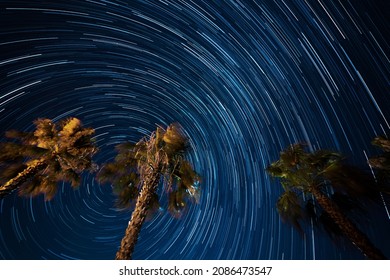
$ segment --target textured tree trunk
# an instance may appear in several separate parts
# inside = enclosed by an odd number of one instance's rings
[[[146,217],[150,204],[152,197],[155,192],[159,182],[160,178],[160,173],[154,172],[152,171],[145,179],[134,210],[132,214],[131,219],[125,232],[125,235],[121,241],[121,245],[117,253],[115,259],[120,260],[128,260],[132,259],[132,255],[143,223]]]
[[[320,189],[316,187],[312,187],[310,191],[324,211],[327,212],[332,219],[338,226],[343,233],[368,259],[386,259],[382,252],[373,245],[365,234],[360,231],[349,219],[345,216],[337,205],[333,203],[331,199],[323,193],[322,193]]]
[[[30,178],[32,177],[40,171],[47,167],[47,165],[44,160],[36,160],[29,162],[25,169],[17,174],[16,176],[5,183],[4,185],[0,186],[0,197],[4,196],[11,193],[17,189],[21,184],[25,182]]]

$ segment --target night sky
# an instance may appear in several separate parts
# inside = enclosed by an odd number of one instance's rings
[[[390,58],[389,1],[284,0],[200,1],[174,0],[122,1],[87,0],[25,1],[0,1],[0,122],[2,142],[5,130],[33,130],[33,120],[42,117],[58,120],[72,116],[80,118],[85,126],[96,128],[96,141],[100,149],[94,160],[99,164],[113,160],[115,145],[127,140],[136,142],[159,126],[179,121],[192,143],[187,158],[202,177],[202,192],[199,204],[190,206],[185,216],[178,221],[170,216],[163,195],[160,212],[143,226],[133,257],[140,259],[363,259],[362,255],[345,240],[333,241],[324,233],[308,224],[303,236],[279,218],[275,204],[282,190],[279,182],[270,178],[264,169],[279,157],[279,152],[291,143],[306,142],[310,150],[325,148],[341,151],[352,163],[367,169],[366,159],[380,152],[369,143],[375,136],[390,133]],[[114,207],[115,198],[109,185],[98,185],[93,174],[85,174],[81,187],[74,192],[67,184],[60,184],[57,196],[51,202],[45,202],[42,196],[30,199],[13,194],[0,201],[0,259],[113,259],[130,217],[131,210],[119,210]],[[390,221],[388,213],[388,200],[361,219],[361,226],[376,245],[390,258]]]

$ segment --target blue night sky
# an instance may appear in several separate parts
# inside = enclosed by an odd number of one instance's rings
[[[185,216],[179,220],[173,219],[166,210],[166,200],[162,199],[162,210],[143,226],[133,257],[139,259],[361,259],[362,255],[345,240],[334,242],[324,233],[308,224],[303,236],[279,218],[275,205],[282,188],[277,180],[272,180],[263,169],[278,158],[279,152],[291,143],[306,142],[311,150],[326,148],[340,151],[353,163],[368,169],[367,158],[380,152],[369,143],[375,136],[390,133],[390,58],[389,1],[284,0],[201,1],[173,0],[84,0],[28,1],[0,1],[0,116],[1,138],[8,129],[33,130],[32,122],[40,116],[57,120],[71,116],[79,117],[84,125],[96,129],[96,141],[100,149],[94,160],[99,164],[112,160],[115,155],[114,146],[126,140],[136,141],[159,126],[179,121],[192,142],[188,158],[203,177],[200,204],[190,206]],[[131,210],[119,210],[114,207],[115,198],[109,185],[99,185],[92,174],[85,174],[81,187],[74,192],[68,185],[60,185],[58,195],[51,202],[44,202],[43,197],[23,198],[13,194],[0,201],[0,259],[113,259],[131,214]],[[390,258],[390,221],[388,213],[389,199],[361,219],[361,227],[386,256]]]

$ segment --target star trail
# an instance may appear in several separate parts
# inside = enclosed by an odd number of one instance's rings
[[[183,218],[176,220],[169,215],[165,198],[159,212],[143,226],[133,259],[363,259],[359,252],[347,244],[335,244],[327,235],[308,225],[303,236],[281,221],[274,205],[282,190],[279,182],[270,178],[264,169],[279,156],[279,152],[291,143],[304,142],[313,150],[324,148],[339,150],[351,161],[367,168],[366,159],[378,151],[369,143],[377,135],[390,134],[390,87],[389,4],[385,1],[263,0],[222,1],[148,0],[97,0],[21,1],[0,2],[0,125],[2,133],[10,129],[33,130],[32,121],[40,117],[58,120],[72,116],[80,118],[85,126],[96,128],[95,138],[100,150],[94,159],[99,165],[115,157],[115,145],[127,140],[135,142],[155,129],[157,125],[166,126],[178,120],[190,139],[191,149],[187,157],[202,177],[200,203],[190,206]],[[14,194],[0,200],[0,259],[113,259],[131,214],[131,210],[119,210],[114,207],[115,198],[109,185],[98,185],[94,174],[85,174],[81,187],[74,192],[67,184],[60,185],[58,195],[51,201],[45,202],[43,197],[22,198]],[[386,199],[372,217],[366,217],[367,233],[384,254],[390,257],[388,203]]]

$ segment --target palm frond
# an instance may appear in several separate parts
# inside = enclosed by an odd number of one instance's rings
[[[35,138],[34,133],[30,132],[24,132],[15,130],[5,131],[5,135],[7,138],[14,139],[26,144],[31,143]]]
[[[301,225],[300,227],[299,221],[303,219],[304,217],[304,212],[303,205],[301,201],[295,193],[291,191],[285,191],[279,198],[276,205],[277,210],[283,221],[290,223],[296,227],[297,229],[301,230]]]
[[[173,123],[167,128],[162,138],[163,142],[165,143],[164,147],[164,151],[169,155],[167,156],[171,156],[178,153],[184,152],[187,146],[188,142],[188,140],[186,136],[185,136],[181,127],[178,123]]]
[[[384,136],[378,136],[373,139],[372,144],[379,147],[385,152],[390,152],[390,139]]]
[[[113,185],[113,189],[115,194],[117,195],[116,206],[119,208],[128,208],[133,205],[135,201],[139,194],[139,192],[138,185],[130,183],[128,185],[124,184],[118,185],[120,184]]]
[[[328,168],[321,174],[325,179],[329,181],[333,188],[338,192],[347,194],[351,197],[363,197],[368,198],[374,200],[379,198],[378,194],[379,190],[373,176],[354,166],[345,164],[343,163],[339,163],[332,168]]]
[[[71,183],[71,185],[73,188],[77,188],[80,186],[81,182],[81,178],[80,173],[75,172],[73,169],[68,169],[63,171],[57,176],[56,177],[57,181],[63,181]]]
[[[57,131],[54,123],[49,119],[37,119],[34,123],[36,126],[36,130],[34,131],[34,135],[36,139],[36,144],[34,139],[33,145],[36,145],[41,148],[50,149],[50,147],[54,145],[55,140],[57,137]]]
[[[47,201],[52,199],[56,193],[57,191],[57,183],[53,177],[49,176],[42,175],[38,175],[33,178],[23,183],[19,189],[19,195],[28,197],[29,196],[35,197],[41,194],[45,195],[45,200]]]
[[[134,163],[128,164],[129,163],[126,159],[126,157],[119,156],[119,153],[114,162],[104,164],[100,170],[97,175],[98,182],[101,184],[107,183],[111,183],[114,192],[117,196],[116,206],[120,208],[125,208],[131,206],[133,201],[138,197],[140,185],[140,177],[137,171],[137,167]],[[127,151],[123,150],[122,154]],[[135,159],[131,159],[130,162],[131,162]]]
[[[15,159],[21,157],[22,155],[21,149],[22,145],[18,143],[8,142],[4,143],[0,143],[0,161],[5,161]]]
[[[183,190],[175,190],[170,193],[169,192],[168,201],[168,210],[174,218],[179,218],[183,215],[186,208],[185,193]]]
[[[63,136],[64,138],[73,136],[76,132],[78,132],[82,129],[81,122],[79,119],[72,117],[74,118],[69,118],[64,121],[60,122],[59,127],[59,135]]]
[[[281,178],[285,176],[285,173],[284,173],[282,168],[279,163],[281,162],[279,161],[275,161],[266,168],[266,170],[272,177],[276,177]]]
[[[146,220],[150,220],[151,219],[155,216],[159,209],[160,208],[159,197],[156,193],[153,193],[148,209],[147,216],[146,215]]]
[[[4,184],[5,183],[9,180],[15,177],[26,168],[26,166],[20,158],[19,160],[18,160],[3,162],[0,165],[0,184]]]

